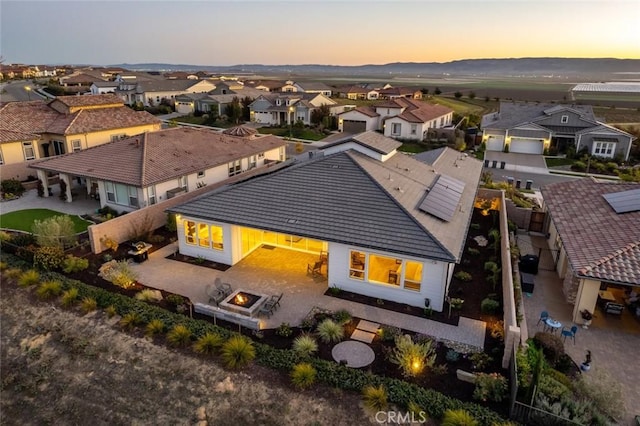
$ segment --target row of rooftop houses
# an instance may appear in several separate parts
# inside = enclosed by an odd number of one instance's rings
[[[153,127],[124,136],[115,134],[110,142],[85,147],[81,139],[81,149],[28,163],[45,185],[44,197],[49,196],[49,176],[56,175],[66,183],[66,202],[87,197],[96,199],[96,206],[108,206],[122,212],[154,207],[170,199],[209,185],[211,191],[190,201],[174,204],[166,210],[177,215],[179,252],[233,266],[263,244],[311,253],[328,253],[328,285],[378,298],[423,307],[426,299],[437,312],[443,310],[454,267],[462,258],[483,163],[447,147],[412,156],[397,150],[403,144],[376,131],[335,135],[308,160],[288,161],[285,140],[241,126],[221,131],[178,127],[160,130],[156,122],[136,124]],[[548,226],[551,248],[557,252],[557,272],[565,278],[564,289],[568,299],[574,303],[577,322],[580,309],[594,309],[601,285],[640,286],[640,202],[640,184],[599,182],[589,178],[545,187],[543,193],[550,220]],[[103,109],[73,104],[93,97],[58,98],[49,108],[68,112],[83,126],[83,115]],[[629,196],[637,202],[623,212],[609,200]],[[44,111],[39,119],[64,127],[70,123]]]

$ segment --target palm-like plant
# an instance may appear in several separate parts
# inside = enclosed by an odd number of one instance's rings
[[[18,280],[18,285],[22,287],[26,287],[35,285],[40,282],[40,274],[35,270],[31,269],[26,271],[21,274]]]
[[[249,340],[241,336],[235,336],[226,341],[222,347],[221,354],[223,361],[228,368],[236,369],[248,365],[255,357],[255,348]]]
[[[343,337],[344,333],[344,329],[342,325],[338,324],[330,319],[326,319],[317,326],[317,332],[321,340],[325,343],[336,342],[340,341]]]
[[[223,337],[218,334],[214,333],[206,333],[206,334],[197,339],[197,340],[194,344],[194,351],[205,354],[213,354],[223,345],[224,341]]]
[[[146,335],[150,337],[159,334],[163,332],[165,327],[164,323],[161,320],[157,319],[153,319],[147,324],[146,329]]]
[[[388,402],[386,389],[381,385],[377,387],[371,385],[363,387],[363,401],[365,406],[369,409],[376,412],[379,411],[384,411],[388,406]]]
[[[36,291],[39,298],[44,299],[50,299],[61,294],[62,290],[62,284],[58,281],[48,281],[41,284]]]
[[[84,297],[81,303],[81,306],[82,310],[86,313],[94,311],[97,309],[97,303],[96,299],[88,297]]]
[[[315,382],[316,376],[316,370],[311,364],[307,363],[301,363],[294,365],[291,374],[292,381],[295,386],[301,389],[307,388],[311,386]]]
[[[299,355],[303,357],[309,357],[318,350],[318,345],[314,337],[308,334],[302,334],[294,340],[293,345],[293,350]]]
[[[78,288],[73,287],[63,292],[62,297],[62,305],[67,308],[73,305],[77,302],[79,296],[78,289]]]
[[[186,326],[182,324],[178,324],[171,329],[167,334],[167,340],[171,346],[186,346],[191,340],[191,332]]]
[[[456,410],[446,410],[442,422],[442,426],[477,426],[478,423],[473,417],[470,413],[462,409]]]

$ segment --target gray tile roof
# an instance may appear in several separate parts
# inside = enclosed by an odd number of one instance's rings
[[[622,276],[633,277],[640,277],[640,260],[637,256],[640,250],[628,248],[640,244],[640,211],[617,214],[603,197],[604,194],[613,193],[640,188],[640,183],[599,182],[590,177],[579,180],[552,184],[542,187],[542,194],[547,205],[553,222],[559,234],[573,270],[580,276],[596,277],[601,280],[619,282]],[[640,284],[640,280],[636,280],[633,284]]]
[[[232,136],[210,130],[178,127],[155,132],[151,132],[98,146],[78,152],[55,157],[29,164],[33,168],[122,183],[139,187],[144,187],[210,168],[252,155],[286,145],[284,141],[272,135],[257,138]]]
[[[413,158],[417,160],[430,165],[434,163],[445,151],[446,147],[436,149],[422,152],[414,155]]]
[[[138,84],[142,91],[143,92],[151,92],[174,91],[184,91],[188,89],[194,85],[200,83],[202,80],[179,80],[155,80],[139,81]]]
[[[171,211],[193,217],[285,233],[418,257],[454,261],[455,257],[447,250],[385,191],[373,178],[360,167],[353,152],[342,152],[290,167],[271,174],[236,184],[171,209]]]
[[[387,137],[375,131],[368,131],[352,135],[346,138],[341,138],[334,142],[326,144],[318,148],[321,150],[346,143],[354,142],[381,154],[388,154],[400,147],[402,143]]]
[[[550,113],[556,112],[568,108],[580,114],[585,119],[596,122],[591,106],[583,105],[572,105],[570,106],[538,103],[504,102],[500,102],[499,113],[488,114],[483,117],[481,127],[484,129],[509,129],[518,125],[534,121],[545,117]]]

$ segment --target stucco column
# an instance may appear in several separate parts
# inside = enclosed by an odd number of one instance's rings
[[[37,176],[38,178],[42,183],[44,190],[43,197],[49,197],[49,188],[48,181],[47,172],[42,170],[37,170]]]
[[[60,173],[59,176],[60,180],[65,182],[66,184],[66,202],[70,203],[72,202],[71,185],[71,180],[70,175]]]
[[[584,321],[581,316],[581,311],[587,310],[593,314],[594,313],[598,297],[598,293],[600,289],[600,281],[585,279],[580,279],[579,285],[574,306],[573,315],[573,322],[577,324],[584,324]]]

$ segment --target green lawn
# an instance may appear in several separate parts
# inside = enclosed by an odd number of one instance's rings
[[[7,229],[20,230],[30,232],[35,219],[36,220],[42,220],[54,216],[65,215],[62,213],[47,209],[29,209],[27,210],[22,210],[0,215],[0,226]],[[75,232],[84,232],[91,223],[79,218],[78,216],[70,215],[75,227]]]
[[[293,138],[309,140],[313,141],[317,141],[322,139],[326,137],[325,133],[320,133],[315,131],[311,129],[303,128],[305,129],[297,129],[295,128],[291,130],[291,132],[289,128],[281,128],[263,127],[257,129],[260,134],[271,134],[276,136],[289,137],[291,134]]]
[[[563,158],[545,157],[545,160],[547,167],[555,167],[562,166],[571,165],[576,161],[572,159]]]

